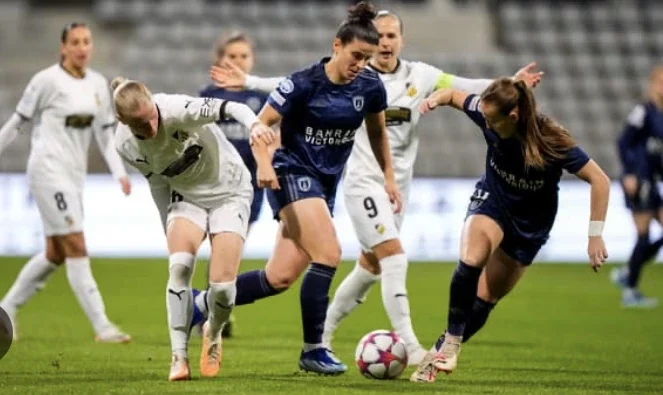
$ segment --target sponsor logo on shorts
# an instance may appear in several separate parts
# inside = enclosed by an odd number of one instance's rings
[[[69,227],[72,227],[74,225],[74,221],[72,217],[68,215],[67,215],[64,217],[65,221]]]
[[[386,230],[386,227],[382,224],[376,224],[375,227],[376,231],[380,234],[384,234]]]
[[[297,183],[298,189],[302,192],[307,192],[310,190],[311,186],[311,179],[308,177],[301,177],[297,179]]]

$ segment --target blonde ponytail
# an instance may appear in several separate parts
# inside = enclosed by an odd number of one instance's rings
[[[115,110],[118,115],[124,117],[128,116],[138,110],[141,105],[146,102],[150,102],[152,94],[146,86],[140,82],[127,79],[121,76],[118,76],[113,79],[110,85],[112,92]]]

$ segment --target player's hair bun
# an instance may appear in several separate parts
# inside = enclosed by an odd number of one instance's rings
[[[367,1],[362,1],[353,6],[349,7],[348,14],[347,23],[372,24],[373,20],[378,15],[373,4]]]
[[[110,86],[112,91],[115,91],[117,87],[121,84],[126,81],[126,78],[121,76],[117,76],[119,77],[116,77],[111,81]]]

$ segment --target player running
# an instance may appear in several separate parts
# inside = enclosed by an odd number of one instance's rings
[[[187,380],[191,377],[187,352],[192,311],[191,283],[196,253],[206,236],[210,237],[211,247],[209,289],[206,302],[211,309],[203,330],[203,345],[200,360],[201,376],[214,378],[220,370],[221,356],[221,331],[228,319],[235,302],[236,287],[235,282],[248,225],[252,195],[250,176],[239,155],[215,123],[228,114],[256,134],[269,130],[260,123],[252,110],[244,104],[210,98],[195,98],[183,95],[153,94],[142,83],[117,77],[112,83],[114,103],[120,123],[115,138],[116,148],[125,161],[137,168],[147,179],[166,234],[169,253],[169,277],[167,285],[166,299],[172,354],[172,362],[169,381]]]
[[[410,378],[417,382],[434,382],[438,371],[450,373],[455,370],[462,341],[466,341],[484,325],[493,306],[515,286],[548,238],[557,213],[559,180],[564,169],[591,184],[591,208],[588,235],[588,252],[591,266],[596,272],[607,259],[607,252],[601,235],[608,207],[610,181],[602,170],[575,142],[567,130],[549,118],[538,113],[533,95],[524,82],[506,78],[495,80],[480,96],[453,89],[439,89],[421,104],[421,112],[426,113],[439,106],[450,106],[463,111],[481,128],[488,147],[486,159],[486,172],[476,185],[476,189],[471,198],[461,240],[459,263],[451,279],[449,308],[447,328],[432,351],[425,358]]]
[[[381,277],[382,299],[393,328],[407,346],[410,364],[418,365],[426,353],[413,331],[406,287],[406,277],[408,262],[399,238],[399,232],[404,219],[405,210],[395,214],[384,190],[384,178],[379,165],[372,153],[370,141],[363,124],[347,164],[343,187],[346,206],[362,248],[360,257],[354,269],[341,283],[328,310],[323,339],[324,346],[331,348],[332,335],[345,317],[364,301],[371,286]],[[380,38],[377,54],[371,58],[368,68],[378,73],[386,88],[388,107],[385,113],[394,170],[397,184],[406,203],[408,198],[419,141],[419,136],[416,130],[420,115],[418,111],[419,104],[436,89],[450,87],[477,93],[481,92],[493,81],[488,79],[468,79],[445,73],[436,67],[420,62],[407,61],[399,57],[403,44],[403,26],[399,16],[388,11],[379,11],[374,21]],[[269,91],[276,87],[283,78],[263,78],[247,75],[241,70],[225,63],[223,67],[213,68],[213,76],[221,85],[235,87],[242,86]],[[530,71],[536,65],[530,64],[517,72],[514,78],[522,79],[532,86],[538,83],[543,73]]]
[[[638,288],[641,270],[646,263],[655,257],[663,244],[663,238],[651,243],[649,233],[650,223],[655,219],[663,225],[663,208],[659,191],[659,183],[663,174],[663,65],[652,70],[649,87],[649,99],[645,103],[637,105],[629,115],[621,136],[618,141],[619,154],[623,169],[622,183],[627,207],[631,210],[637,233],[637,240],[626,266],[611,270],[611,280],[622,289],[622,306],[629,308],[655,308],[658,304],[658,299],[643,296]]]
[[[70,23],[61,32],[60,62],[39,72],[31,79],[14,113],[0,130],[0,154],[10,144],[21,130],[31,121],[33,126],[32,146],[27,166],[28,185],[37,205],[42,221],[46,250],[32,257],[22,269],[14,283],[0,303],[13,323],[15,340],[17,336],[16,313],[46,282],[59,266],[65,263],[68,281],[77,299],[93,327],[97,341],[109,343],[127,343],[132,338],[120,330],[107,317],[103,300],[91,271],[90,262],[83,232],[83,202],[82,198],[90,139],[94,136],[114,179],[119,181],[123,194],[130,195],[131,185],[122,163],[113,146],[113,129],[115,122],[107,81],[102,75],[88,67],[93,48],[91,31],[85,23]]]

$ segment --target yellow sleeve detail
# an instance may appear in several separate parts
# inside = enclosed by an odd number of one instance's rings
[[[452,86],[452,82],[455,76],[454,75],[445,73],[441,73],[436,82],[435,87],[434,85],[434,90],[437,90],[443,88],[451,88]]]

